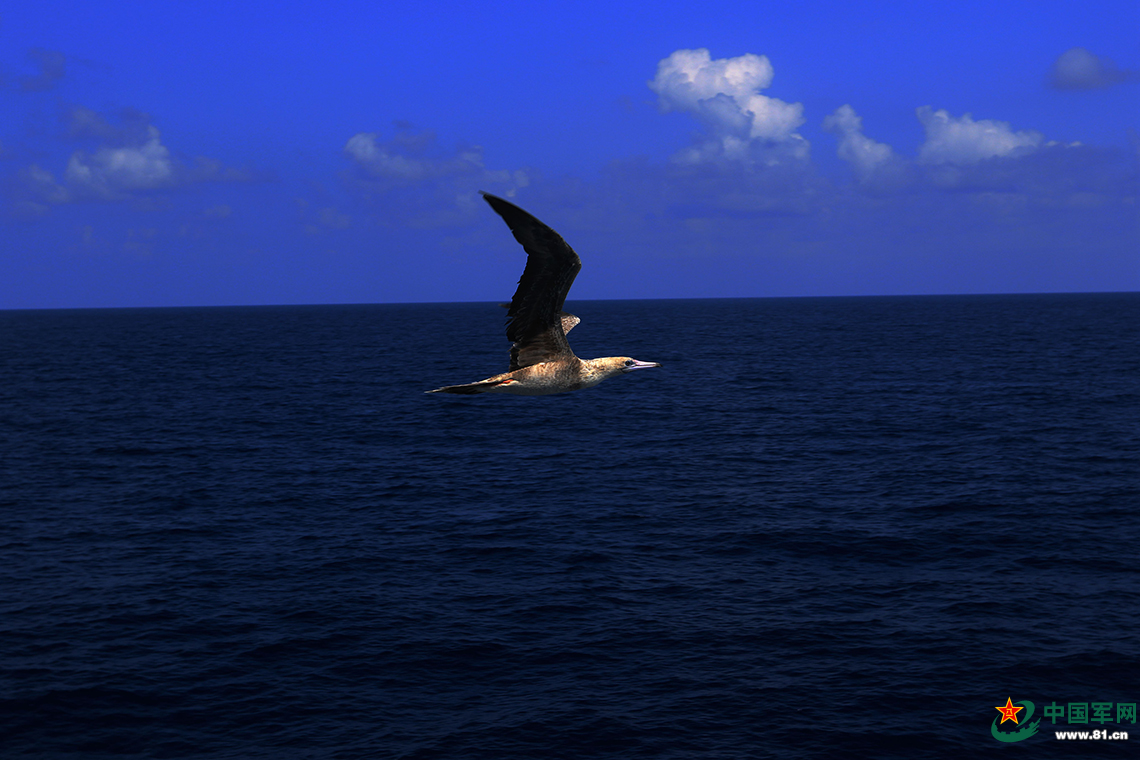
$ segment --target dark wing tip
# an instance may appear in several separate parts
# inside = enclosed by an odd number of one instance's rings
[[[544,259],[553,258],[566,265],[580,267],[580,262],[576,254],[554,230],[528,212],[510,202],[484,191],[479,191],[483,198],[504,221],[516,239],[526,250],[529,255],[537,255]]]
[[[542,227],[546,226],[532,215],[510,202],[484,191],[479,191],[483,198],[499,216],[503,218],[513,230],[522,224],[534,224]]]

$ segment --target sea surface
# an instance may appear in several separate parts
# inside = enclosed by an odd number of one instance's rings
[[[543,397],[424,395],[424,390],[504,372],[508,357],[501,308],[490,304],[0,311],[0,758],[399,758],[403,760],[848,758],[1137,757],[1140,725],[1116,720],[1118,704],[1140,703],[1140,294],[1131,294],[578,302],[567,306],[584,320],[569,337],[579,356],[626,355],[663,364],[570,395]],[[997,741],[992,723],[1007,700],[1033,702],[1037,721],[1050,704],[1110,703],[1108,722],[1068,725],[1066,713],[1019,743]],[[1130,741],[1057,741],[1054,729],[1131,731]]]

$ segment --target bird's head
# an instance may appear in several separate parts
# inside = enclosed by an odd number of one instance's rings
[[[635,370],[662,366],[659,362],[647,362],[641,361],[627,357],[617,357],[621,361],[620,372],[627,373]]]
[[[603,379],[636,370],[654,367],[660,367],[661,363],[640,361],[629,357],[605,357],[588,361],[589,367],[592,374],[599,375]]]

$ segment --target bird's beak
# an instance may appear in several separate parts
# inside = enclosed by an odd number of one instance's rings
[[[634,370],[646,368],[657,367],[663,366],[659,363],[655,362],[646,362],[635,360],[633,364],[629,366],[623,367],[622,372],[626,373]]]

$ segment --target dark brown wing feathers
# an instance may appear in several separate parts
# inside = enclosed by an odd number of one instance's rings
[[[558,316],[559,316],[562,326],[564,334],[568,334],[576,325],[580,324],[581,320],[577,316],[564,312],[560,312]],[[501,303],[497,304],[502,308],[509,309],[511,305],[510,303]]]
[[[505,221],[516,239],[528,254],[527,262],[508,311],[507,337],[514,343],[511,352],[511,370],[546,361],[574,358],[566,338],[564,325],[568,322],[570,327],[577,323],[577,318],[563,313],[562,308],[568,292],[581,266],[580,259],[570,246],[552,229],[528,213],[510,203],[495,196],[483,193],[484,199]]]

